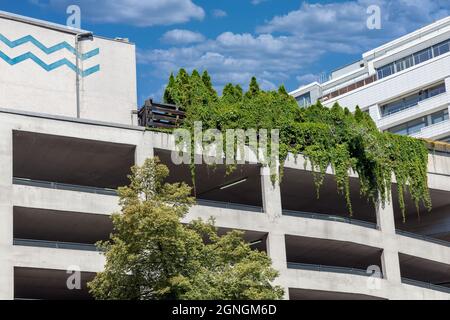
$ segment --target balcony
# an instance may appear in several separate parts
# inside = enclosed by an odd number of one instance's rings
[[[421,129],[420,132],[413,134],[412,136],[416,138],[421,138],[430,139],[441,136],[446,135],[450,132],[450,120],[446,120],[441,122],[427,126]]]
[[[380,129],[384,130],[389,128],[403,123],[407,121],[413,120],[418,118],[432,113],[440,109],[445,105],[449,103],[449,98],[448,93],[444,93],[433,97],[419,102],[415,105],[394,113],[384,116],[379,120],[377,124]]]

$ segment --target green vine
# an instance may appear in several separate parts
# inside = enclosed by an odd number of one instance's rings
[[[228,129],[271,129],[279,129],[280,133],[279,153],[280,172],[289,153],[296,155],[302,154],[311,165],[314,173],[314,179],[318,196],[327,168],[331,167],[334,173],[338,191],[345,199],[350,215],[353,213],[350,198],[350,171],[355,172],[359,177],[362,195],[375,203],[380,200],[384,204],[390,200],[391,186],[394,177],[397,183],[399,205],[405,220],[405,206],[404,195],[408,191],[418,210],[420,202],[431,211],[431,202],[427,182],[428,151],[424,141],[412,138],[379,131],[370,116],[357,107],[355,113],[336,104],[331,108],[324,107],[319,102],[307,108],[299,108],[294,98],[288,95],[283,85],[276,91],[262,91],[255,78],[252,78],[248,91],[244,93],[241,87],[229,84],[224,87],[223,94],[220,98],[213,88],[210,77],[206,71],[201,76],[196,70],[190,75],[182,68],[176,76],[171,75],[164,96],[165,102],[181,106],[186,112],[186,119],[182,125],[194,135],[194,121],[201,121],[204,129],[215,128],[223,132]],[[195,165],[191,164],[191,170],[195,175]],[[224,150],[227,143],[235,142],[224,142]]]

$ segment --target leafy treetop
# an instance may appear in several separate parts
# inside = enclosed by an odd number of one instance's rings
[[[184,183],[169,184],[163,182],[169,173],[168,168],[156,159],[147,159],[143,167],[133,167],[130,185],[119,189],[121,212],[113,215],[114,232],[109,241],[100,244],[106,254],[106,263],[104,271],[97,274],[93,281],[88,284],[90,291],[96,299],[109,300],[115,299],[130,300],[165,299],[225,300],[282,299],[283,289],[270,283],[279,275],[271,266],[271,261],[265,252],[256,251],[243,241],[241,232],[233,231],[219,238],[212,221],[206,223],[198,220],[188,224],[180,223],[194,200],[190,197],[191,188]]]

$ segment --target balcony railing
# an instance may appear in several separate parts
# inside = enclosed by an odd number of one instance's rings
[[[339,96],[355,90],[370,84],[376,81],[377,81],[377,75],[373,75],[364,79],[351,84],[332,92],[325,95],[321,98],[321,102],[325,102],[328,100],[335,98]]]
[[[16,246],[40,247],[44,248],[65,249],[69,250],[92,251],[96,251],[100,252],[99,248],[94,244],[86,244],[66,242],[52,241],[41,240],[27,239],[19,239],[15,238],[17,239],[13,239],[13,244]]]
[[[117,190],[111,189],[76,185],[44,181],[13,177],[13,184],[43,188],[47,188],[51,189],[71,191],[90,193],[99,194],[104,195],[117,196]]]
[[[432,237],[427,236],[400,230],[397,229],[396,232],[399,235],[405,236],[407,237],[425,241],[430,242],[448,247],[450,247],[450,242],[444,240],[432,238]]]
[[[418,287],[429,289],[446,293],[450,293],[450,287],[440,286],[442,285],[437,285],[430,283],[420,281],[402,277],[402,283]]]
[[[219,208],[223,208],[236,210],[247,211],[262,213],[264,212],[262,207],[234,203],[209,200],[201,199],[196,199],[197,205],[204,206],[214,207]]]
[[[306,212],[298,211],[287,210],[283,210],[283,215],[306,218],[331,221],[340,222],[360,226],[373,229],[377,229],[377,224],[375,223],[348,218],[339,216],[323,214]]]
[[[300,263],[296,263],[288,262],[286,266],[290,269],[311,270],[311,271],[326,272],[337,273],[350,274],[364,276],[373,276],[374,274],[366,270],[355,268],[345,267],[329,266],[310,264]],[[383,278],[383,274],[379,274],[379,278]]]
[[[181,108],[175,105],[155,103],[150,99],[145,102],[143,107],[139,110],[138,115],[139,121],[139,125],[144,127],[159,128],[170,129],[177,128],[185,120],[186,114]]]

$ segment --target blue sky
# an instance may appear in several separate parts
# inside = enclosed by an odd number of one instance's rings
[[[296,89],[299,85],[316,80],[320,75],[361,58],[361,53],[446,16],[450,15],[450,0],[312,0],[308,1],[286,0],[89,0],[0,0],[2,10],[64,24],[67,18],[66,7],[71,4],[80,5],[82,12],[82,28],[103,36],[128,38],[137,45],[138,99],[140,104],[149,96],[159,101],[170,72],[176,72],[179,68],[209,70],[216,88],[220,91],[224,84],[231,82],[247,87],[250,78],[255,74],[264,89],[271,89],[283,84],[290,90]],[[369,30],[366,25],[368,6],[377,4],[381,9],[381,30]]]

